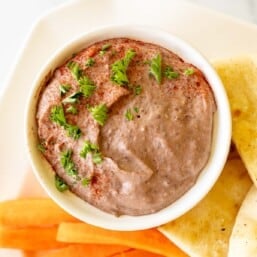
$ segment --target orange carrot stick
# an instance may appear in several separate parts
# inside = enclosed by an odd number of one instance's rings
[[[77,243],[85,243],[104,244],[121,245],[125,245],[129,247],[143,250],[162,255],[169,257],[183,257],[188,256],[183,252],[163,235],[155,229],[150,229],[146,230],[125,232],[107,230],[96,227],[83,223],[60,223],[57,234],[57,240],[62,242]]]
[[[107,245],[85,244],[75,244],[77,245],[72,245],[62,248],[54,250],[41,251],[33,252],[30,251],[24,252],[24,257],[83,257],[87,256],[94,257],[163,257],[163,256],[141,250],[134,249],[122,246]]]
[[[12,248],[26,250],[33,250],[31,251],[46,249],[56,248],[60,247],[67,246],[67,244],[56,241],[57,227],[41,228],[19,228],[19,229],[0,226],[0,247],[5,248]]]
[[[69,222],[78,221],[78,220],[68,214],[54,203],[53,201],[47,198],[29,198],[25,199],[20,199],[7,201],[0,203],[0,224],[6,226],[19,227],[42,226],[49,226],[58,224],[65,221]]]
[[[76,245],[71,245],[66,247],[54,250],[47,251],[43,251],[39,253],[35,253],[34,256],[28,255],[25,257],[78,257],[83,257],[87,256],[94,257],[98,257],[113,256],[121,252],[127,251],[129,248],[125,246],[113,245],[106,245],[86,244],[74,244]]]
[[[163,255],[155,254],[156,253],[147,252],[142,250],[134,249],[130,249],[130,250],[119,253],[111,256],[112,257],[163,257]]]
[[[45,250],[43,251],[23,251],[22,253],[23,255],[21,256],[26,257],[45,257],[43,256],[51,252],[53,250]]]

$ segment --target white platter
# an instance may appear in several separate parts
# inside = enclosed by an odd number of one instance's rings
[[[1,165],[0,176],[0,200],[11,199],[20,195],[25,196],[40,196],[45,194],[32,174],[29,167],[25,148],[24,131],[24,111],[28,94],[33,81],[37,73],[49,57],[61,46],[80,34],[95,27],[112,24],[129,24],[150,25],[174,33],[190,43],[201,52],[210,60],[218,59],[247,54],[257,54],[257,26],[235,19],[183,1],[169,0],[97,0],[76,0],[64,5],[40,18],[31,31],[25,43],[20,55],[8,81],[0,100],[0,161]],[[0,250],[0,256],[20,256],[20,252]]]

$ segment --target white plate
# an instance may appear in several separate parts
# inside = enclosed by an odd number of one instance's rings
[[[45,194],[35,180],[29,168],[25,149],[24,130],[24,110],[27,97],[34,78],[49,56],[53,54],[55,50],[71,39],[88,30],[99,26],[111,24],[135,24],[156,26],[171,32],[188,41],[199,50],[210,60],[240,55],[257,53],[257,27],[252,25],[186,2],[173,0],[100,0],[96,1],[88,0],[76,0],[62,6],[43,17],[35,24],[23,48],[3,93],[0,102],[0,161],[1,165],[0,178],[0,200],[10,199],[20,195],[24,196],[33,195],[37,196]],[[0,250],[0,256],[21,256],[17,253]]]

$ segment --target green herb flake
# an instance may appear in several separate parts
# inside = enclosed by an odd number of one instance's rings
[[[109,49],[111,46],[111,45],[112,44],[108,43],[103,45],[101,50],[105,51]]]
[[[73,104],[78,102],[80,97],[82,93],[80,92],[76,92],[67,97],[61,102],[66,103],[71,103]]]
[[[81,134],[82,134],[80,128],[78,126],[70,124],[66,124],[64,127],[67,132],[68,136],[71,137],[76,140],[80,138]]]
[[[95,64],[95,60],[92,58],[88,58],[85,63],[86,68],[87,67],[91,67]]]
[[[78,126],[67,123],[64,113],[63,107],[61,106],[55,106],[53,107],[52,107],[50,115],[50,120],[55,123],[62,127],[66,130],[68,135],[76,140],[81,136],[81,131],[79,127]]]
[[[125,117],[127,121],[132,121],[134,119],[134,115],[132,113],[131,109],[127,109],[125,113]]]
[[[129,65],[131,61],[136,54],[136,52],[135,51],[130,49],[130,50],[127,51],[124,58],[119,60],[118,60],[112,64],[111,69],[111,81],[121,86],[126,85],[130,82],[129,81],[126,72]]]
[[[139,113],[139,108],[138,107],[134,107],[133,110],[137,113]]]
[[[65,119],[64,111],[62,106],[55,106],[53,107],[52,107],[50,115],[50,120],[55,123],[59,125],[60,126],[65,126],[66,124],[66,117]]]
[[[70,106],[66,109],[67,114],[68,113],[74,114],[74,115],[78,113],[78,111],[76,107],[72,105]]]
[[[107,43],[108,44],[104,44],[101,49],[99,53],[101,57],[102,56],[106,53],[107,49],[108,51],[111,46],[111,44]]]
[[[37,144],[37,148],[41,153],[45,153],[46,149],[44,145],[42,144],[44,143],[39,143]]]
[[[140,95],[142,91],[142,87],[139,85],[135,85],[137,86],[133,87],[133,91],[134,95]]]
[[[103,126],[105,123],[108,117],[108,109],[106,105],[104,104],[100,104],[98,105],[93,107],[89,107],[88,109],[94,119],[99,125]]]
[[[78,63],[70,61],[67,65],[71,72],[73,76],[77,81],[79,85],[80,89],[80,92],[75,93],[75,94],[68,98],[63,101],[65,103],[75,103],[78,99],[81,93],[85,97],[90,97],[94,92],[96,88],[95,84],[94,83],[91,79],[86,76],[85,76],[82,74],[83,72],[80,68]],[[91,57],[87,60],[90,61],[87,63],[91,63],[90,66],[92,66],[94,61]]]
[[[100,152],[97,152],[92,154],[93,163],[98,164],[102,163],[103,160],[102,155]]]
[[[84,158],[86,158],[86,157],[88,153],[97,152],[99,151],[99,147],[95,144],[92,143],[88,140],[87,139],[84,143],[83,147],[80,153],[80,156]]]
[[[61,84],[59,87],[59,88],[61,95],[64,95],[65,94],[70,90],[71,86],[70,84]]]
[[[69,176],[77,177],[78,172],[73,161],[72,160],[72,154],[73,154],[72,150],[69,149],[61,153],[60,161],[62,166],[66,172]]]
[[[196,71],[192,68],[188,68],[184,71],[184,75],[189,76],[194,74],[195,72]]]
[[[89,140],[86,140],[84,143],[83,147],[80,153],[80,155],[82,158],[86,158],[87,154],[92,154],[92,157],[93,163],[98,164],[100,164],[103,160],[102,155],[99,150],[99,146],[90,142]]]
[[[88,178],[84,178],[81,180],[81,184],[86,187],[90,185],[92,178],[90,177]]]
[[[150,74],[154,76],[154,77],[158,83],[160,85],[162,81],[162,59],[161,54],[157,54],[157,56],[152,59],[150,65]]]
[[[71,72],[72,75],[74,79],[79,80],[82,75],[82,71],[78,63],[74,62],[75,61],[70,61],[67,65],[67,66]]]
[[[146,60],[142,62],[144,63],[142,64],[147,65],[151,65],[151,61],[150,60]]]
[[[167,66],[164,71],[164,74],[166,78],[171,79],[175,79],[179,77],[179,73],[173,70],[173,68],[169,66]]]
[[[67,190],[68,189],[69,189],[67,184],[56,174],[55,177],[55,187],[56,187],[58,191],[63,192]]]
[[[78,82],[79,82],[80,91],[83,95],[84,97],[88,97],[92,96],[92,95],[96,89],[96,87],[93,81],[89,78],[85,76],[84,76],[80,78]]]

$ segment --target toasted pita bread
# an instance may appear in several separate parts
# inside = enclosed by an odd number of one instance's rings
[[[215,65],[216,69],[220,76],[226,89],[231,107],[233,128],[232,135],[233,140],[254,184],[257,186],[257,62],[257,58],[253,56],[254,57],[247,57],[237,58],[216,63]]]
[[[236,220],[229,243],[229,252],[228,257],[233,257],[237,256],[244,257],[252,257],[257,256],[257,190],[254,185],[250,190],[245,199],[238,213]]]
[[[242,162],[239,158],[234,155],[230,155],[234,159],[229,159],[219,179],[213,188],[208,194],[195,208],[176,220],[160,227],[160,231],[164,233],[169,239],[176,244],[191,257],[223,257],[227,256],[229,239],[238,210],[244,198],[252,183]],[[240,255],[236,255],[232,257],[239,256]]]

